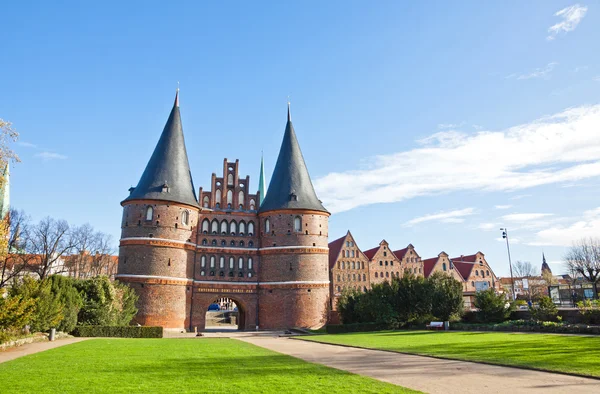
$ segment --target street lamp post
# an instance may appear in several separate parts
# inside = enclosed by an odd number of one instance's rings
[[[500,231],[502,231],[502,237],[507,240],[506,241],[508,255],[510,272],[511,278],[511,284],[513,297],[513,301],[517,300],[516,299],[516,294],[515,290],[513,273],[512,268],[511,258],[509,245],[508,232],[507,228],[500,228]]]

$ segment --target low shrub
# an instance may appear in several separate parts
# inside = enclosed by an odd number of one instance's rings
[[[558,310],[556,306],[550,297],[546,296],[543,296],[539,298],[537,306],[533,306],[529,308],[533,320],[542,321],[548,322],[557,321],[558,314]]]
[[[390,328],[389,325],[381,323],[353,323],[351,324],[327,325],[326,328],[326,332],[329,334],[335,334],[353,332],[359,332],[378,331],[388,329]]]
[[[586,301],[581,301],[577,303],[577,307],[581,316],[583,321],[588,324],[600,324],[600,300],[584,300]]]
[[[469,331],[495,331],[518,332],[534,332],[557,333],[584,334],[591,334],[600,335],[600,326],[591,326],[584,324],[570,324],[558,322],[539,321],[529,320],[515,320],[494,324],[478,324],[456,323],[450,325],[450,330]]]
[[[132,338],[163,338],[163,327],[143,326],[77,326],[71,334],[77,337],[109,337]]]
[[[474,305],[477,309],[477,320],[483,323],[497,323],[502,322],[508,319],[512,310],[512,306],[506,299],[503,293],[498,293],[492,288],[484,291],[476,292]]]

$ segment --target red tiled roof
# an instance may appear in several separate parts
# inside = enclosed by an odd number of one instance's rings
[[[435,265],[439,259],[439,257],[433,257],[435,258],[425,259],[427,260],[422,260],[423,263],[424,275],[425,278],[429,277],[429,276]]]
[[[454,262],[458,261],[459,262],[466,262],[475,263],[476,261],[477,254],[472,254],[474,255],[462,256],[450,259]]]
[[[363,252],[364,255],[370,260],[372,259],[381,246],[378,246],[376,247]]]
[[[402,260],[404,256],[408,250],[408,247],[406,247],[406,248],[395,251],[392,253],[400,260]]]
[[[456,270],[460,273],[464,280],[468,279],[474,266],[474,264],[470,262],[463,262],[452,259],[452,262]]]
[[[333,241],[328,244],[329,250],[329,265],[330,269],[334,267],[338,255],[339,255],[340,251],[344,244],[345,238],[346,240],[347,235],[345,235],[340,238]]]

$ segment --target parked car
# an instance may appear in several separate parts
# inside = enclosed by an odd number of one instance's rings
[[[220,311],[221,309],[219,305],[215,303],[211,304],[210,304],[208,308],[208,311]]]

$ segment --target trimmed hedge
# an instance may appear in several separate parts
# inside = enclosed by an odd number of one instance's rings
[[[600,326],[591,326],[584,324],[574,324],[551,322],[517,320],[494,324],[477,324],[455,323],[450,325],[450,330],[469,331],[496,331],[519,332],[534,332],[557,333],[580,334],[589,334],[600,335]]]
[[[71,334],[77,337],[109,337],[132,338],[163,338],[163,327],[137,326],[78,326]]]
[[[326,332],[329,334],[335,334],[353,332],[359,332],[378,331],[383,330],[390,329],[389,325],[382,323],[353,323],[351,324],[327,325],[326,328]]]

